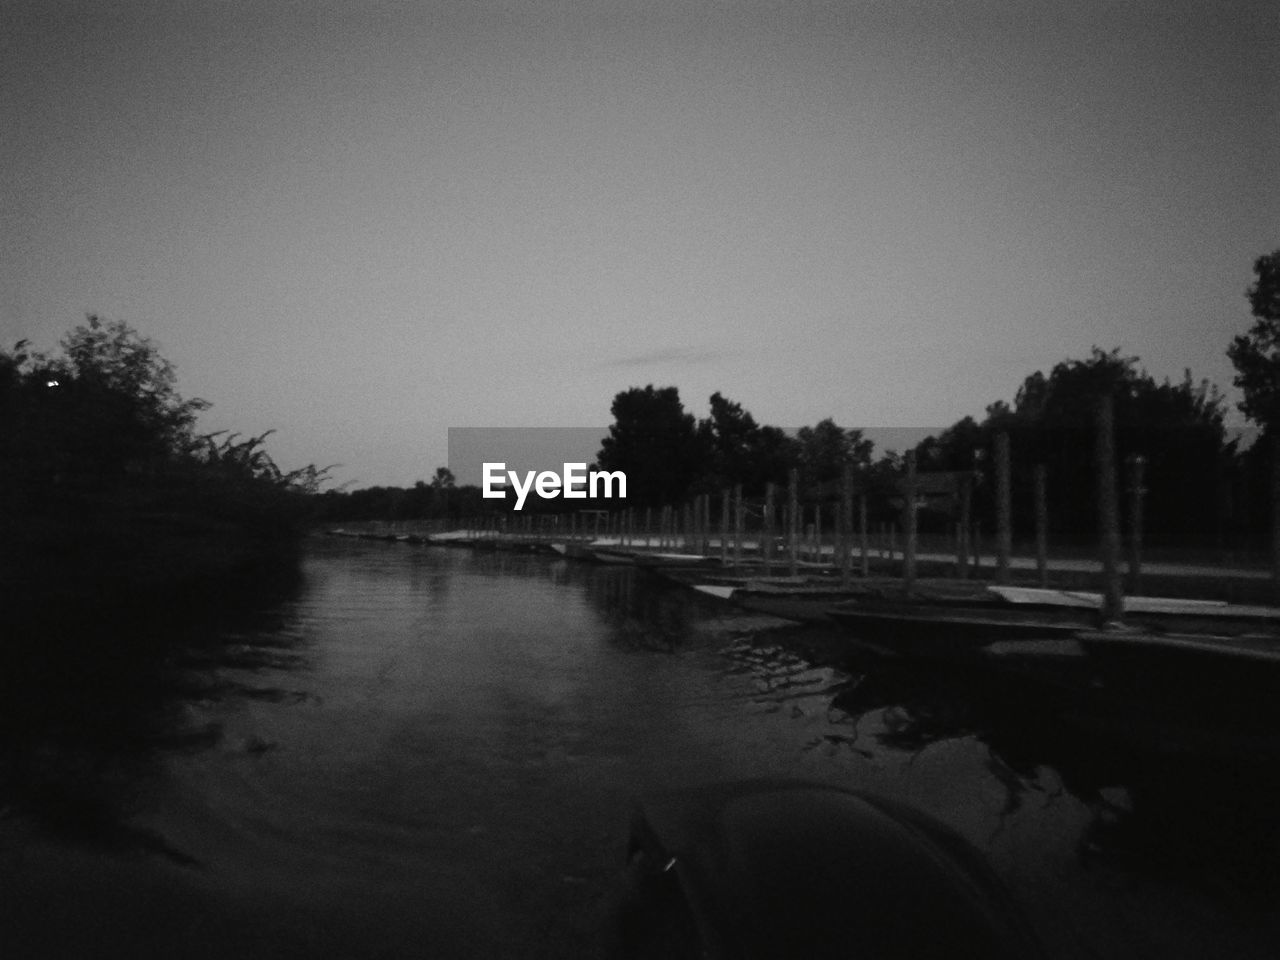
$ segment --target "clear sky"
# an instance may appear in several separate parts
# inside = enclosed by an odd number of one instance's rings
[[[283,467],[335,463],[344,482],[410,484],[446,462],[448,427],[607,425],[612,395],[630,386],[675,384],[696,416],[718,389],[763,422],[795,427],[831,416],[845,426],[944,425],[1013,394],[1023,376],[1100,345],[1139,355],[1153,376],[1207,376],[1234,396],[1225,346],[1250,323],[1244,294],[1256,256],[1280,246],[1280,18],[1271,2],[1013,2],[597,0],[249,2],[0,2],[3,206],[0,240],[0,343],[26,338],[47,349],[90,311],[133,324],[177,364],[181,392],[211,400],[205,427],[278,432],[269,447]]]

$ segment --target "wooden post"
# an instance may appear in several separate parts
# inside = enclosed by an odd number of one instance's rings
[[[1001,430],[995,437],[997,529],[997,583],[1008,584],[1010,577],[1010,562],[1012,547],[1011,472],[1009,434]]]
[[[763,572],[765,577],[772,577],[772,569],[774,542],[774,498],[775,490],[773,482],[766,483],[763,524]]]
[[[745,514],[742,496],[742,484],[737,484],[734,489],[735,510],[734,523],[734,567],[739,567],[742,562],[742,555],[745,520]]]
[[[1116,484],[1114,437],[1114,408],[1112,396],[1108,394],[1099,398],[1096,410],[1095,451],[1095,469],[1103,582],[1102,619],[1104,623],[1119,622],[1123,614],[1123,599],[1119,569],[1121,547]]]
[[[721,503],[720,542],[720,557],[722,566],[727,564],[728,560],[729,498],[731,492],[726,488],[722,490]]]
[[[861,574],[864,579],[869,576],[868,516],[867,503],[867,495],[864,493],[859,496],[859,529],[861,560]]]
[[[904,589],[909,593],[913,589],[916,575],[916,554],[917,540],[916,517],[916,463],[915,454],[912,449],[905,454],[906,474],[904,489],[905,504],[904,517],[904,530],[905,536],[903,564]]]
[[[1038,463],[1034,469],[1035,528],[1036,542],[1036,561],[1039,587],[1044,588],[1048,586],[1048,523],[1046,466]]]
[[[840,555],[841,585],[847,589],[851,586],[852,566],[852,515],[853,493],[853,464],[847,463],[843,465],[842,474],[839,549]]]
[[[795,578],[798,574],[798,550],[799,528],[798,493],[798,471],[795,467],[789,471],[788,506],[788,540],[789,562],[789,575]]]
[[[1129,532],[1129,594],[1140,594],[1141,564],[1144,512],[1144,484],[1145,458],[1138,454],[1132,454],[1127,458],[1130,525]]]

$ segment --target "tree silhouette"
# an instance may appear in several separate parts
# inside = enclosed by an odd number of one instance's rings
[[[706,452],[695,425],[695,418],[684,410],[676,386],[656,388],[651,384],[643,388],[633,387],[616,395],[611,406],[614,420],[597,456],[598,465],[606,470],[626,473],[628,500],[633,506],[647,507],[679,504],[686,498],[693,482],[705,470]]]
[[[706,492],[716,492],[741,483],[747,496],[761,495],[767,482],[784,483],[790,466],[796,462],[796,443],[777,427],[762,426],[739,404],[716,392],[710,398],[710,415],[698,423],[698,432],[706,452],[706,471],[699,485]]]
[[[1238,406],[1244,414],[1269,433],[1280,427],[1280,249],[1256,259],[1254,266],[1256,280],[1247,292],[1255,322],[1247,333],[1235,336],[1226,353],[1238,372],[1233,382],[1243,392],[1243,399]]]

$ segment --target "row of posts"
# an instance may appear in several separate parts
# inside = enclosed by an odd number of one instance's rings
[[[622,546],[692,549],[703,556],[711,553],[712,496],[704,493],[682,508],[645,509],[642,527],[636,512],[569,514],[567,519],[557,515],[491,518],[479,527],[492,535],[567,536],[571,539],[616,537]],[[1120,562],[1122,545],[1116,482],[1113,404],[1105,397],[1097,406],[1095,459],[1104,589],[1104,612],[1114,620],[1122,609]],[[821,551],[822,529],[821,506],[814,506],[814,523],[802,532],[797,470],[792,469],[786,489],[780,545],[775,523],[778,488],[767,483],[762,513],[760,550],[766,577],[778,566],[797,576],[804,551],[814,560]],[[836,512],[836,556],[843,584],[848,585],[854,570],[855,514],[860,576],[868,577],[871,549],[865,492],[855,494],[854,469],[845,465]],[[1009,583],[1012,551],[1011,461],[1009,435],[1002,432],[995,436],[996,582]],[[742,563],[748,509],[740,484],[720,494],[718,533],[719,558],[725,565]],[[907,452],[902,487],[902,577],[908,590],[915,584],[919,543],[917,522],[918,482],[914,452]],[[1143,529],[1144,461],[1140,456],[1128,459],[1129,518],[1128,559],[1130,590],[1137,591],[1140,579]],[[963,579],[980,560],[972,520],[972,475],[960,481],[956,542],[957,574]],[[1046,469],[1042,464],[1034,467],[1035,558],[1038,583],[1048,584],[1048,522]],[[898,552],[890,532],[889,556]],[[802,549],[807,537],[812,549]]]

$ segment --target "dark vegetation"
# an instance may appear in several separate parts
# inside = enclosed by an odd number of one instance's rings
[[[158,835],[132,826],[133,783],[163,749],[201,749],[219,742],[221,730],[188,728],[185,702],[241,694],[218,676],[217,667],[287,662],[295,652],[227,641],[225,636],[253,636],[260,618],[298,587],[296,547],[324,470],[280,471],[263,449],[264,438],[199,434],[194,425],[205,402],[179,396],[172,367],[152,344],[125,324],[92,318],[66,335],[56,356],[33,352],[24,342],[0,354],[0,671],[0,818],[18,813],[58,837],[120,849],[152,852],[186,864],[191,860]]]
[[[173,367],[152,344],[125,324],[92,318],[66,335],[56,356],[33,352],[24,341],[0,355],[0,582],[6,619],[21,622],[74,612],[117,611],[165,603],[181,595],[217,595],[226,585],[289,570],[308,506],[307,494],[315,493],[325,472],[310,466],[287,474],[279,470],[262,447],[265,436],[201,435],[195,429],[196,417],[208,404],[178,395]]]

